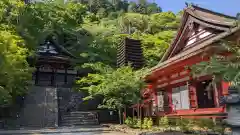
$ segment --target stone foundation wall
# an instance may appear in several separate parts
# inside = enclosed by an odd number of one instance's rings
[[[54,127],[58,122],[58,110],[57,93],[57,89],[52,87],[45,87],[37,86],[33,86],[29,91],[29,92],[25,98],[24,105],[21,112],[20,116],[20,120],[21,126],[26,127]]]

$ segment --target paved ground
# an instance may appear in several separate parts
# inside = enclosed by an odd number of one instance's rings
[[[86,132],[72,133],[58,133],[46,134],[49,135],[128,135],[123,133],[118,132],[104,131],[102,132],[96,131],[92,132]],[[34,135],[45,135],[43,134],[31,134]]]
[[[30,129],[12,130],[0,130],[0,135],[129,135],[120,132],[116,132],[110,131],[106,128],[105,128],[98,126],[93,126],[89,127],[64,127],[56,129],[36,129],[38,130]]]

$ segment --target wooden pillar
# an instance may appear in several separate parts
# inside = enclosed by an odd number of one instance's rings
[[[173,112],[173,108],[172,104],[173,106],[172,101],[172,88],[171,87],[167,87],[167,90],[168,102],[170,109],[168,110],[170,113]]]
[[[135,109],[133,106],[132,111],[132,117],[136,117],[134,115]]]
[[[140,118],[140,113],[139,104],[138,102],[137,109],[137,117]]]
[[[225,96],[229,94],[228,89],[230,85],[230,82],[228,82],[222,81],[221,83],[222,91],[222,95]],[[224,106],[224,111],[226,111],[226,104],[222,106]]]
[[[155,115],[157,111],[158,113],[158,92],[156,83],[155,83],[153,88],[154,90],[153,91],[153,95],[154,97],[153,98],[154,100],[152,104],[152,110],[151,111],[155,110],[154,111],[156,112],[152,112],[151,116],[153,113]]]
[[[214,103],[216,107],[219,107],[220,106],[219,101],[219,90],[217,86],[216,82],[211,83],[213,84],[213,89],[214,93],[213,91],[214,97]]]
[[[223,81],[221,82],[222,88],[222,95],[228,95],[228,89],[230,85],[230,83],[228,82]]]
[[[127,117],[127,109],[125,104],[124,106],[123,119],[123,121],[125,121]]]
[[[190,107],[191,109],[195,109],[198,108],[197,94],[196,83],[192,81],[193,82],[191,82],[188,84],[189,88],[189,97]]]
[[[142,116],[142,111],[143,107],[140,106],[140,111],[139,115],[140,113],[139,117],[141,120]]]

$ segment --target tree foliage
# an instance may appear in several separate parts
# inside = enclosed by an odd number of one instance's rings
[[[113,1],[112,6],[116,8],[107,8],[101,9],[105,6],[100,6],[96,12],[88,12],[84,19],[84,23],[82,28],[88,31],[93,38],[88,41],[86,49],[89,51],[80,53],[82,56],[86,57],[87,62],[91,62],[86,66],[96,71],[88,74],[88,76],[81,78],[77,81],[78,90],[85,91],[90,95],[85,99],[93,98],[97,96],[103,97],[103,102],[100,107],[115,109],[120,109],[125,105],[136,103],[140,98],[140,91],[143,87],[143,83],[141,77],[146,70],[135,71],[128,66],[117,69],[115,66],[116,64],[116,49],[123,37],[128,37],[141,40],[145,59],[146,59],[146,67],[150,67],[156,65],[165,51],[168,47],[172,39],[179,24],[179,16],[171,12],[161,12],[161,9],[154,3],[150,3],[142,1],[137,3],[133,2],[126,2],[123,4],[119,1]],[[98,63],[100,60],[101,64]]]
[[[124,107],[126,105],[128,105],[139,102],[140,98],[139,93],[140,95],[139,89],[141,89],[144,85],[143,81],[141,79],[142,75],[146,72],[143,69],[138,71],[133,71],[133,69],[132,68],[128,66],[119,68],[118,69],[114,69],[101,63],[96,63],[98,64],[85,64],[84,67],[90,67],[96,71],[97,73],[92,74],[88,74],[88,76],[84,77],[77,81],[77,84],[80,85],[80,90],[86,91],[90,94],[89,95],[86,99],[92,98],[96,96],[100,96],[104,97],[103,103],[98,107],[100,107],[112,109],[120,109]]]
[[[27,56],[28,56],[27,49],[22,38],[18,36],[15,32],[8,30],[4,26],[0,26],[0,36],[1,34],[0,41],[0,77],[1,75],[0,82],[0,105],[4,105],[9,104],[13,102],[15,97],[19,95],[23,95],[26,91],[27,90],[28,82],[31,78],[31,73],[32,71],[28,64],[26,60]]]
[[[230,82],[237,86],[239,86],[240,84],[240,61],[239,63],[240,57],[240,48],[238,44],[234,42],[230,41],[222,41],[220,45],[221,45],[221,49],[219,49],[217,50],[215,55],[211,57],[209,61],[203,62],[200,63],[193,66],[192,67],[193,73],[196,75],[205,73],[210,74],[212,74],[217,78],[223,79],[225,81]],[[225,52],[225,54],[222,53]]]
[[[1,35],[0,42],[1,43],[0,52],[1,59],[0,60],[0,76],[1,74],[0,83],[1,88],[0,104],[5,105],[13,102],[17,96],[24,95],[27,91],[27,89],[30,85],[29,80],[30,82],[33,70],[30,68],[27,60],[28,56],[32,55],[38,45],[49,35],[54,34],[55,39],[59,41],[61,45],[66,45],[60,36],[67,35],[75,35],[77,38],[77,29],[79,25],[83,22],[82,17],[85,11],[83,5],[71,3],[64,4],[56,2],[47,2],[45,3],[41,2],[33,4],[26,5],[20,0],[2,0],[0,3],[0,31]]]
[[[33,55],[37,47],[49,37],[59,45],[64,47],[77,57],[77,62],[81,65],[85,63],[90,63],[93,70],[100,64],[97,62],[102,62],[102,66],[103,70],[107,68],[110,71],[99,71],[84,78],[77,82],[81,84],[84,79],[88,83],[83,86],[88,91],[90,95],[98,95],[98,91],[106,97],[103,105],[108,105],[114,108],[130,103],[127,98],[139,94],[142,84],[140,77],[142,70],[138,71],[134,71],[129,67],[124,67],[116,70],[116,48],[123,37],[129,37],[141,40],[146,62],[146,67],[150,67],[158,63],[158,62],[168,46],[174,34],[179,23],[178,15],[176,15],[171,12],[161,12],[161,8],[155,3],[151,3],[144,0],[140,0],[137,2],[129,2],[126,0],[73,0],[65,2],[61,0],[46,1],[24,4],[22,0],[0,0],[0,32],[2,36],[0,39],[1,45],[0,74],[8,79],[0,78],[1,91],[0,104],[6,103],[16,96],[26,92],[27,81],[31,78],[31,69],[27,62],[27,57]],[[112,99],[109,97],[115,92],[121,95],[128,94],[125,99],[120,99],[114,94]],[[129,93],[123,92],[129,89]],[[103,93],[103,88],[106,89]],[[119,77],[123,79],[116,79]],[[78,87],[81,89],[82,85]],[[92,77],[95,79],[90,79]]]

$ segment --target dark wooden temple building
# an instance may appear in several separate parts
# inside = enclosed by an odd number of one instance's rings
[[[73,69],[75,62],[74,64],[75,57],[63,47],[57,44],[52,40],[51,39],[47,39],[44,44],[40,45],[41,46],[37,49],[36,64],[35,62],[36,71],[33,76],[33,79],[35,83],[35,85],[46,86],[58,86],[67,87],[72,86],[73,83],[77,74],[77,71]]]
[[[185,68],[203,61],[208,61],[217,49],[221,47],[218,43],[222,40],[230,40],[234,42],[239,42],[240,38],[240,28],[236,22],[236,18],[219,13],[214,12],[197,6],[192,5],[185,8],[182,18],[181,25],[177,33],[175,38],[159,64],[151,69],[151,73],[146,76],[145,79],[148,83],[148,87],[142,91],[142,97],[144,101],[140,104],[132,106],[134,108],[142,115],[147,116],[163,116],[174,117],[178,116],[200,118],[218,117],[220,118],[224,117],[226,109],[224,105],[220,103],[220,98],[228,93],[228,83],[224,82],[218,83],[213,82],[212,75],[206,74],[198,76],[192,76],[190,69]]]
[[[144,65],[144,60],[143,53],[141,45],[141,41],[140,40],[136,40],[128,38],[126,38],[119,44],[118,48],[117,59],[117,65],[118,67],[125,66],[129,64],[131,64],[132,67],[136,69],[142,68]]]

